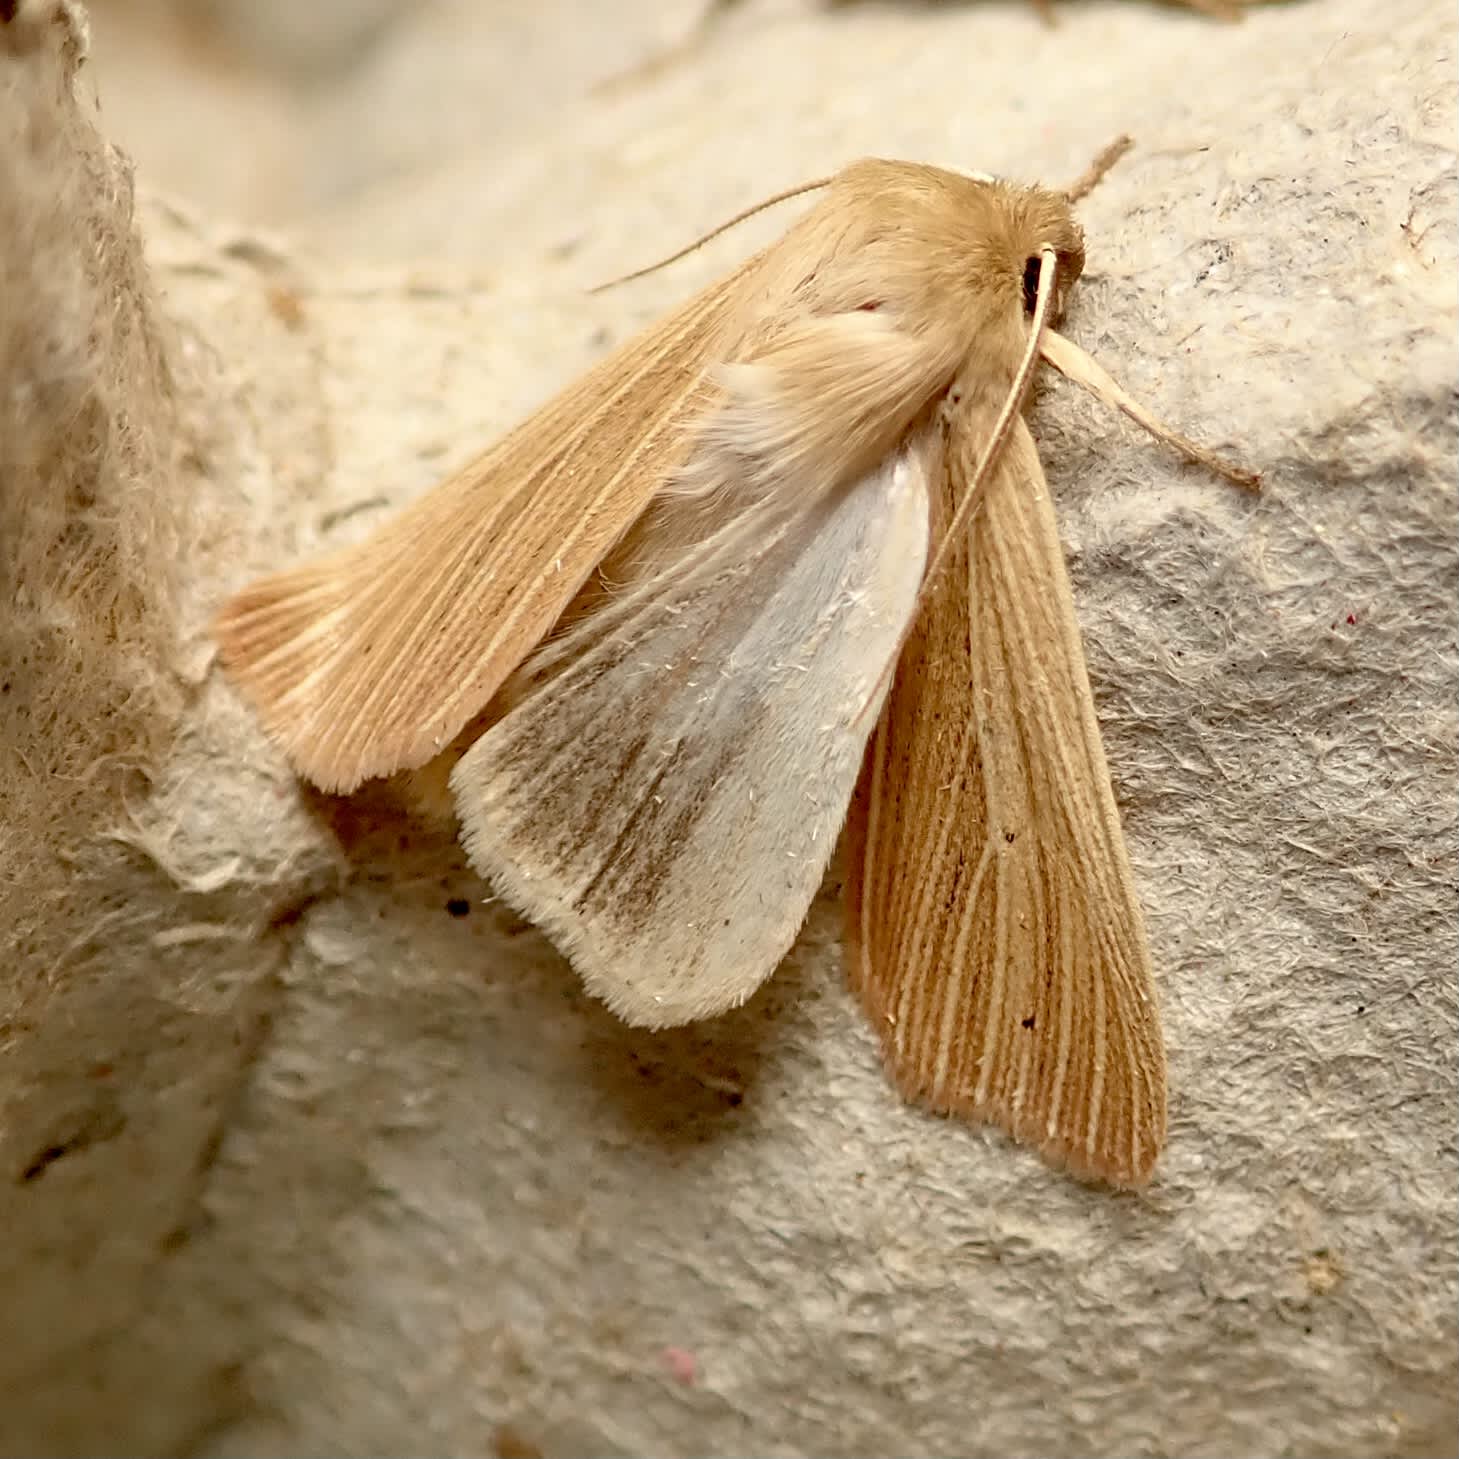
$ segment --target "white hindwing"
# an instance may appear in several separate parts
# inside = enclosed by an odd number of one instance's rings
[[[663,1027],[707,1016],[742,1003],[776,967],[797,935],[836,841],[898,645],[916,604],[927,553],[929,500],[926,464],[907,448],[858,481],[797,503],[789,484],[728,523],[673,565],[612,603],[542,656],[547,678],[470,749],[451,777],[472,864],[560,945],[594,993],[629,1023]]]

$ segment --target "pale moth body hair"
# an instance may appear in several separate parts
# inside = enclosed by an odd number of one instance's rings
[[[216,626],[225,667],[300,772],[332,792],[422,766],[458,741],[450,785],[471,864],[557,943],[592,991],[628,1022],[663,1028],[738,1006],[771,974],[797,935],[844,824],[848,828],[848,971],[899,1088],[928,1107],[994,1123],[1078,1173],[1125,1185],[1145,1181],[1166,1136],[1165,1064],[1146,937],[1103,752],[1053,510],[1022,404],[1042,359],[1218,470],[1246,479],[1158,425],[1073,344],[1048,327],[1083,267],[1083,237],[1070,209],[1114,154],[1066,194],[910,163],[868,160],[843,168],[784,235],[582,376],[482,456],[358,544],[250,585],[225,606]]]

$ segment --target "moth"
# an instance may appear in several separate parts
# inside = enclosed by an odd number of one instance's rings
[[[1041,360],[1090,388],[1196,459],[1252,483],[1151,418],[1052,324],[1084,264],[1084,241],[1066,193],[901,161],[863,160],[814,185],[820,197],[784,234],[592,368],[493,447],[357,544],[249,585],[227,603],[215,625],[223,664],[299,772],[334,793],[461,751],[448,780],[471,864],[560,947],[593,993],[630,1024],[664,1028],[741,1005],[769,976],[794,942],[846,823],[849,979],[878,1034],[890,1076],[909,1099],[997,1125],[1078,1173],[1128,1185],[1147,1178],[1166,1131],[1165,1064],[1145,932],[1105,760],[1052,505],[1023,405]]]

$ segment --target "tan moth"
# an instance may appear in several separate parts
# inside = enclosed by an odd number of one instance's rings
[[[771,974],[798,934],[842,827],[849,822],[849,971],[899,1088],[925,1105],[996,1123],[1075,1171],[1127,1185],[1145,1180],[1165,1137],[1165,1064],[1145,935],[1103,753],[1055,519],[1022,404],[1041,358],[1119,406],[1191,456],[1253,484],[1155,423],[1080,349],[1048,326],[1084,265],[1083,237],[1070,209],[1098,171],[1065,194],[904,162],[864,160],[839,171],[786,233],[583,375],[488,451],[356,545],[245,587],[216,623],[224,664],[296,767],[320,788],[341,793],[464,747],[449,781],[472,865],[558,944],[592,991],[629,1023],[662,1028],[740,1005]]]

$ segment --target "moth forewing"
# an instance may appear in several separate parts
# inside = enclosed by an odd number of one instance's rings
[[[465,755],[451,778],[472,863],[557,942],[592,990],[628,1022],[663,1027],[710,1015],[741,1003],[770,975],[795,938],[833,850],[874,718],[861,713],[913,612],[927,551],[927,474],[922,453],[911,445],[887,457],[867,477],[824,493],[800,493],[793,478],[707,539],[699,548],[598,613],[544,656],[549,676]]]
[[[939,1109],[991,1121],[1080,1172],[1125,1185],[1145,1180],[1166,1134],[1164,1058],[1144,929],[1099,735],[1053,511],[1032,438],[1020,420],[986,484],[983,506],[926,605],[906,648],[865,765],[851,819],[849,917],[852,979],[879,1034],[891,1075],[906,1094]],[[991,425],[991,408],[972,400],[948,418],[942,496],[933,515],[947,521]]]
[[[305,565],[255,581],[226,604],[215,625],[224,666],[259,712],[265,727],[304,775],[326,790],[349,791],[365,779],[423,765],[446,746],[547,632],[601,559],[645,508],[683,458],[687,426],[711,399],[704,372],[725,347],[728,307],[764,256],[759,254],[585,374],[476,461],[411,504],[364,541]]]

